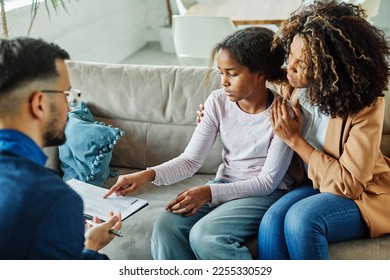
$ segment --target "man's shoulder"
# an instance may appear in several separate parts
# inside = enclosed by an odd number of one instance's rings
[[[2,233],[2,240],[0,240],[0,251],[5,251],[0,254],[0,258],[23,259],[32,258],[34,253],[31,250],[26,252],[26,248],[34,248],[36,254],[43,252],[47,254],[50,248],[42,240],[49,239],[53,240],[53,234],[59,227],[66,217],[71,218],[73,222],[68,224],[72,229],[73,234],[77,230],[83,229],[82,224],[83,220],[82,212],[83,206],[81,198],[56,174],[44,167],[27,160],[15,159],[9,159],[7,168],[6,161],[3,157],[0,161],[0,169],[2,169],[0,176],[0,191],[2,194],[0,201],[0,219],[7,222],[0,224],[0,230]],[[17,169],[8,168],[11,166]],[[43,249],[38,249],[42,246]]]
[[[26,199],[40,199],[49,195],[53,201],[57,197],[59,198],[67,194],[75,197],[73,198],[79,197],[62,179],[58,174],[47,168],[39,165],[27,159],[16,157],[3,158],[0,159],[0,167],[3,171],[0,175],[0,188],[5,192],[11,192],[15,195],[26,196]]]

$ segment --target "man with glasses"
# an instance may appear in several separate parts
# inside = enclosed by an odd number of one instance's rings
[[[70,58],[68,53],[55,44],[49,44],[42,40],[24,37],[7,40],[0,40],[0,171],[0,259],[107,259],[107,255],[97,252],[115,238],[110,229],[120,230],[121,224],[120,214],[108,213],[108,220],[102,224],[96,216],[94,220],[98,225],[89,228],[85,233],[85,221],[83,215],[83,204],[81,198],[56,174],[44,167],[47,158],[42,151],[43,147],[62,145],[65,141],[65,128],[70,108],[68,100],[74,104],[81,93],[71,87],[65,60]]]

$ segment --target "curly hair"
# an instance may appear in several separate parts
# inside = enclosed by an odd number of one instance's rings
[[[341,117],[353,114],[374,103],[379,96],[384,96],[383,91],[387,89],[388,79],[390,74],[389,63],[390,45],[383,32],[368,22],[365,12],[360,6],[344,3],[340,3],[333,1],[316,1],[312,4],[297,11],[284,21],[275,37],[273,46],[282,45],[286,52],[286,60],[290,51],[290,46],[294,36],[298,34],[303,38],[305,54],[304,60],[307,65],[307,78],[311,104],[317,104],[320,111],[333,117]]]
[[[215,46],[211,53],[210,64],[211,67],[219,50],[223,49],[228,51],[238,64],[248,67],[251,72],[259,72],[264,73],[267,81],[278,83],[286,82],[286,72],[284,67],[283,67],[285,54],[283,46],[277,46],[276,48],[272,48],[272,44],[275,33],[267,28],[256,26],[236,30],[237,31],[229,35]]]

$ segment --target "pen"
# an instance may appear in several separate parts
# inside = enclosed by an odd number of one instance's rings
[[[121,232],[114,229],[110,229],[109,232],[119,237],[123,237],[123,234]],[[98,225],[97,223],[91,220],[88,220],[87,218],[86,222],[91,225],[94,226]]]

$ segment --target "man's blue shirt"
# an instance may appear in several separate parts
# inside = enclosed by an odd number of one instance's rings
[[[83,203],[80,197],[55,173],[44,167],[47,157],[40,148],[32,139],[18,131],[7,129],[0,129],[0,230],[1,234],[0,243],[0,259],[108,259],[105,255],[84,248],[84,230]]]
[[[12,153],[16,155],[30,160],[34,162],[39,165],[44,166],[46,162],[47,158],[46,156],[37,144],[30,138],[26,135],[18,131],[9,129],[0,129],[0,151],[7,151]]]

